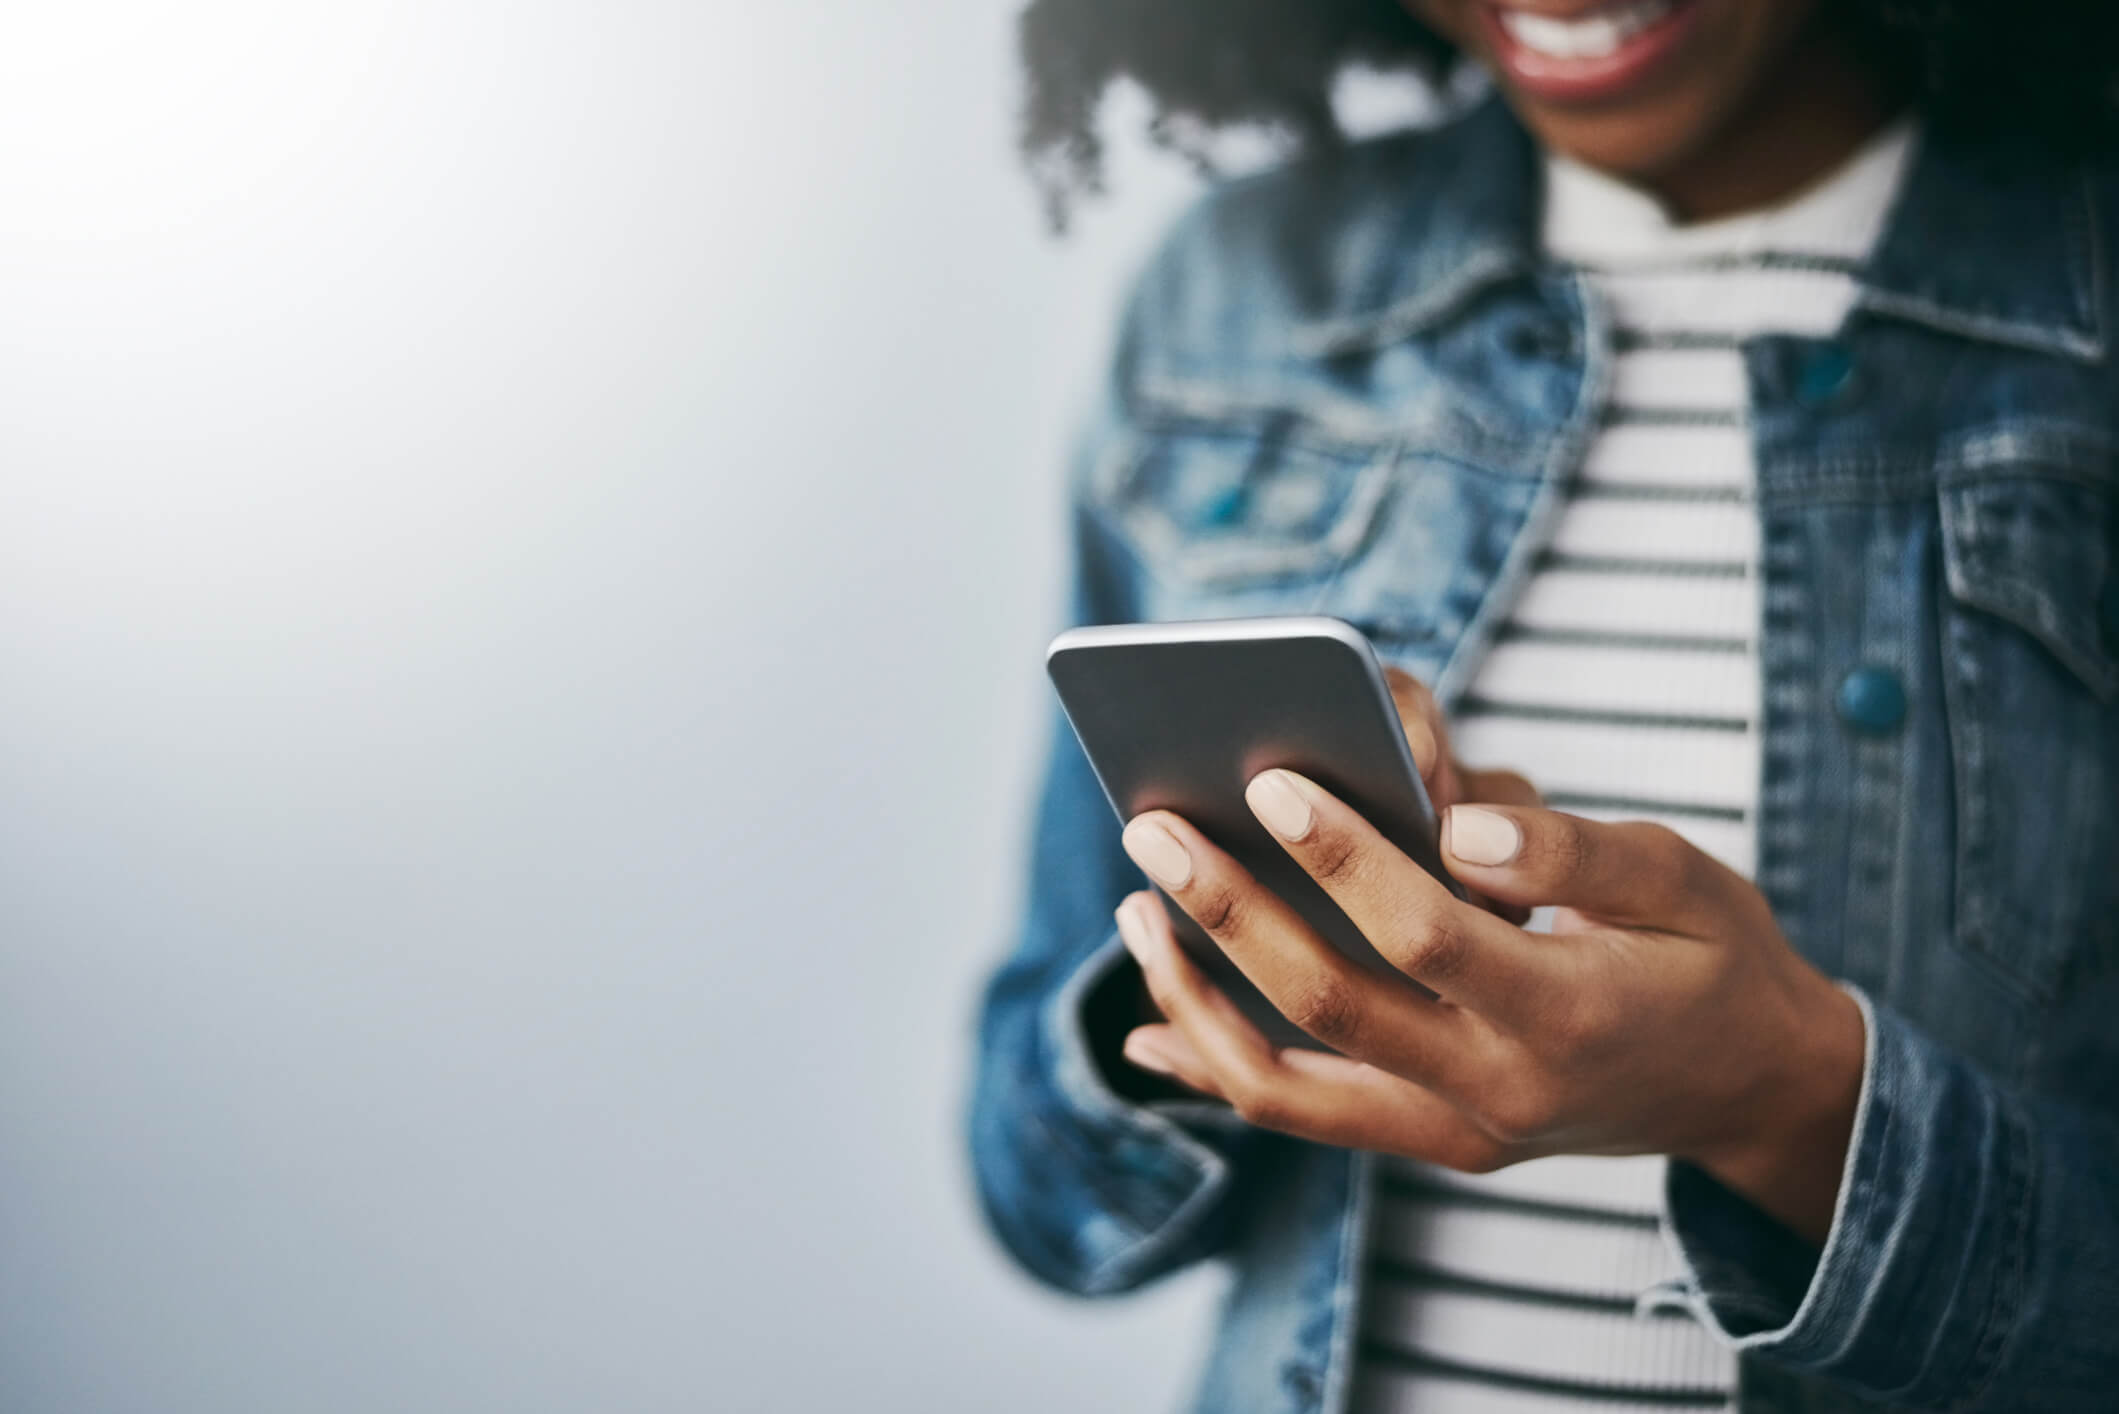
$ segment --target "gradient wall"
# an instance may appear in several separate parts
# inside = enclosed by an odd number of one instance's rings
[[[1184,1385],[1212,1277],[1099,1310],[1048,1299],[1014,1276],[976,1226],[956,1134],[974,984],[1006,932],[1045,701],[1038,653],[1059,609],[1058,454],[1102,348],[1112,294],[1190,180],[1127,149],[1112,204],[1064,246],[1047,241],[1011,154],[1008,3],[259,3],[74,0],[0,18],[0,1407],[16,1414],[437,1410],[1157,1410]]]

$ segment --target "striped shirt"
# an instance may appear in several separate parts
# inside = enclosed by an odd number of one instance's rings
[[[1461,760],[1522,771],[1555,807],[1599,819],[1657,819],[1749,877],[1759,773],[1759,540],[1742,341],[1765,333],[1829,339],[1855,299],[1854,274],[1880,232],[1914,138],[1904,122],[1880,134],[1833,174],[1781,207],[1715,222],[1679,227],[1646,195],[1561,158],[1549,161],[1543,237],[1550,254],[1582,271],[1613,317],[1615,351],[1607,407],[1549,544],[1452,721]],[[1639,1294],[1680,1272],[1660,1225],[1663,1158],[1634,1158],[1554,1157],[1476,1178],[1393,1158],[1379,1161],[1354,1408],[1364,1414],[1614,1414],[1630,1410],[1729,1407],[1735,1357],[1684,1314],[1635,1315]]]

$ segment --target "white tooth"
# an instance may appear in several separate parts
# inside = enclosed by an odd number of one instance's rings
[[[1611,55],[1633,36],[1668,16],[1676,0],[1638,0],[1634,3],[1614,6],[1602,12],[1571,21],[1505,9],[1499,14],[1504,29],[1522,46],[1552,58],[1597,58]]]
[[[1583,57],[1605,57],[1617,51],[1625,36],[1614,20],[1593,17],[1579,22],[1574,27],[1574,48],[1577,55]]]
[[[1541,16],[1504,11],[1503,21],[1511,36],[1527,48],[1552,57],[1565,58],[1574,56],[1574,26],[1566,22]]]

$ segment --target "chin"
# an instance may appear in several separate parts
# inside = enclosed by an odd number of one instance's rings
[[[1540,105],[1516,104],[1519,115],[1544,146],[1599,170],[1634,179],[1651,179],[1676,167],[1706,144],[1716,127],[1713,105],[1684,94],[1652,105],[1635,104],[1601,111],[1588,107],[1556,110]]]

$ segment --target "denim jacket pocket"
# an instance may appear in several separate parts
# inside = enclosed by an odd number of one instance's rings
[[[1152,617],[1298,611],[1301,587],[1325,582],[1366,545],[1390,490],[1395,447],[1344,439],[1312,425],[1292,411],[1267,411],[1238,418],[1208,420],[1169,414],[1149,415],[1121,440],[1099,470],[1092,493],[1097,506],[1168,592],[1150,599]]]
[[[1958,603],[2012,623],[2038,641],[2094,695],[2107,703],[2119,695],[2119,626],[2104,622],[2113,566],[2113,490],[2090,482],[2028,476],[1984,479],[1942,490],[1946,567],[1951,597]]]
[[[1943,665],[1956,784],[1957,829],[1956,936],[1961,946],[1988,961],[2030,1001],[2047,1004],[2093,954],[2108,962],[2119,947],[2111,878],[2119,852],[2119,630],[2109,623],[2114,557],[2116,491],[2102,458],[2083,466],[2053,462],[1983,467],[1973,477],[1946,477],[1939,491],[1947,598],[1941,613]]]

